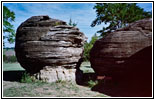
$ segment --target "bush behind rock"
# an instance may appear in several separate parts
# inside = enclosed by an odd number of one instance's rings
[[[17,60],[16,56],[6,56],[4,53],[3,58],[3,62],[9,63],[13,63],[18,61]]]

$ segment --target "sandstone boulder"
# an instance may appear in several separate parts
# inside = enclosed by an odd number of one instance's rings
[[[121,71],[121,68],[125,68],[126,67],[121,64],[123,64],[132,56],[147,47],[152,46],[152,20],[150,19],[145,19],[132,23],[128,26],[124,28],[116,30],[117,31],[108,34],[103,38],[100,39],[96,41],[92,49],[91,48],[90,57],[91,65],[97,73],[97,74],[102,75],[111,74],[118,71],[118,72]],[[138,61],[138,58],[137,59]]]
[[[57,79],[64,75],[66,75],[68,69],[76,69],[81,60],[83,52],[83,46],[86,40],[86,39],[85,35],[81,32],[80,32],[78,28],[70,26],[67,25],[66,22],[59,20],[50,18],[49,16],[34,16],[28,19],[19,26],[17,30],[16,37],[15,50],[17,59],[21,66],[26,69],[26,71],[32,74],[34,74],[39,78],[47,78],[47,80],[53,81],[53,79]],[[61,68],[64,71],[60,71]],[[70,77],[64,76],[65,77],[69,78]],[[61,75],[57,75],[60,74],[61,72]]]
[[[151,96],[152,94],[152,19],[143,19],[130,24],[126,27],[115,31],[106,35],[106,36],[96,41],[93,47],[90,52],[90,59],[91,65],[94,70],[98,76],[105,76],[110,77],[113,82],[113,86],[107,86],[108,82],[103,86],[104,94],[106,90],[107,94],[108,96],[108,92],[110,96]],[[115,93],[111,92],[115,91]],[[106,89],[107,87],[107,92]]]

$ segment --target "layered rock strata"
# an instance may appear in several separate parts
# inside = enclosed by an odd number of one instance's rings
[[[110,86],[109,87],[108,82],[102,86],[103,93],[113,96],[137,96],[139,97],[152,96],[152,20],[150,19],[143,19],[130,24],[127,27],[120,29],[108,34],[103,38],[96,41],[90,53],[90,59],[91,65],[98,76],[104,76],[111,77],[110,80],[112,81],[112,85]]]
[[[152,46],[152,20],[150,19],[142,19],[144,20],[137,21],[124,28],[116,30],[117,31],[108,34],[103,38],[100,39],[96,41],[92,49],[91,48],[90,57],[91,65],[98,74],[101,75],[112,74],[112,73],[121,71],[121,68],[127,68],[122,64],[124,63],[132,56],[147,47]]]
[[[26,69],[26,71],[37,76],[39,79],[46,80],[52,82],[60,79],[65,80],[65,78],[60,78],[60,76],[65,77],[67,81],[69,77],[72,81],[73,77],[75,80],[75,75],[71,74],[75,74],[75,70],[79,65],[80,64],[83,52],[83,46],[86,40],[86,39],[85,35],[81,32],[80,32],[78,28],[67,25],[66,22],[59,20],[50,18],[49,16],[34,16],[30,18],[29,18],[18,27],[16,35],[16,39],[15,50],[17,59],[21,66]]]

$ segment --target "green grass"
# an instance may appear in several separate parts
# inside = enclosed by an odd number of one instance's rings
[[[3,96],[6,97],[23,97],[27,96],[31,97],[35,96],[39,96],[41,95],[33,91],[34,90],[39,87],[43,86],[45,84],[43,83],[39,83],[35,82],[37,83],[30,83],[32,84],[28,83],[12,83],[12,86],[8,88],[3,89]]]
[[[100,97],[107,97],[106,95],[96,92],[91,91],[90,88],[79,86],[74,83],[68,82],[64,82],[56,83],[58,82],[52,83],[40,83],[36,82],[32,83],[11,83],[10,81],[10,85],[9,87],[5,86],[7,87],[4,86],[3,92],[3,96],[6,97],[97,97],[95,96]]]
[[[23,70],[25,69],[21,67],[19,63],[7,63],[3,62],[3,71],[7,71],[18,70]],[[90,62],[83,62],[81,65],[80,69],[85,73],[94,73],[94,71],[90,66]]]
[[[88,82],[88,86],[91,88],[98,84],[98,83],[97,79],[96,81],[91,80],[89,81]]]
[[[3,61],[3,71],[8,71],[19,70],[23,70],[25,69],[21,67],[19,63],[4,63]]]
[[[26,72],[22,75],[21,82],[24,83],[32,83],[34,81],[32,77],[27,73]]]

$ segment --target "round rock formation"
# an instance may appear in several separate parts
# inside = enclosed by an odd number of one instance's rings
[[[59,20],[50,18],[49,16],[34,16],[28,19],[19,26],[17,30],[16,37],[15,50],[17,59],[21,66],[26,69],[26,71],[32,74],[37,76],[38,79],[40,79],[51,82],[59,80],[73,80],[75,79],[75,75],[76,67],[78,67],[81,62],[81,60],[83,52],[83,46],[86,40],[86,39],[85,35],[81,32],[80,32],[78,28],[67,25],[66,22]]]
[[[98,76],[105,76],[112,77],[111,80],[112,78],[115,82],[116,80],[120,86],[120,90],[124,85],[125,89],[123,93],[125,93],[126,90],[128,93],[127,95],[125,94],[120,96],[146,96],[151,96],[152,82],[152,19],[143,19],[130,24],[126,27],[121,29],[119,29],[111,33],[108,33],[105,37],[100,39],[96,41],[90,53],[90,60],[92,68],[93,68]],[[127,87],[128,87],[129,91],[127,91]],[[132,91],[132,94],[130,95],[131,91]],[[118,90],[117,93],[119,93]]]

